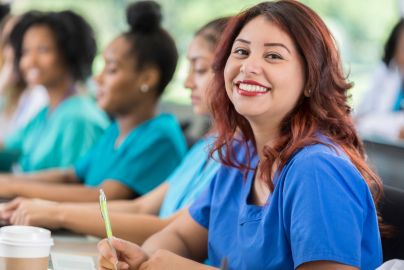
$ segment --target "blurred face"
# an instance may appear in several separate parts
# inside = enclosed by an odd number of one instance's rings
[[[394,57],[394,60],[399,68],[401,72],[401,74],[404,74],[404,30],[401,30],[397,41],[397,45]]]
[[[246,24],[239,33],[234,42],[224,70],[225,85],[228,96],[238,112],[250,121],[266,124],[271,123],[279,126],[280,122],[294,107],[302,94],[304,85],[304,69],[301,58],[297,51],[291,38],[275,24],[269,21],[263,16],[258,16]]]
[[[134,58],[130,53],[130,43],[123,37],[118,37],[108,45],[108,47],[104,50],[103,57],[105,61],[105,65],[102,71],[95,79],[99,87],[97,99],[100,107],[106,111],[114,115],[124,115],[133,110],[138,104],[144,100],[145,94],[140,91],[140,73],[136,71]]]
[[[206,91],[213,76],[213,73],[211,67],[213,60],[214,55],[212,51],[211,45],[200,36],[196,36],[193,40],[189,47],[187,57],[190,63],[190,65],[187,78],[185,82],[185,87],[191,90],[191,97],[193,108],[195,113],[202,115],[209,114],[208,103],[206,96]]]
[[[62,57],[57,46],[53,32],[47,26],[39,25],[30,27],[24,34],[22,48],[22,56],[19,65],[24,78],[29,86],[42,85],[48,88],[58,84],[68,75],[68,71],[65,65]]]

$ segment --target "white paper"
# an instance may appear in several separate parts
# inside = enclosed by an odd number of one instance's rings
[[[74,255],[62,253],[51,253],[51,257],[53,268],[53,270],[96,270],[96,268],[94,262],[93,257],[89,256]]]

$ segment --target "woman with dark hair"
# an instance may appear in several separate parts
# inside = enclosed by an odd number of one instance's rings
[[[15,71],[18,69],[15,62],[14,50],[10,43],[9,34],[19,19],[19,16],[9,15],[0,22],[0,54],[1,58],[0,79],[0,143],[8,136],[25,126],[32,118],[36,116],[41,109],[47,104],[48,97],[44,88],[40,86],[28,88],[27,87],[25,82],[21,76],[22,75]]]
[[[404,19],[401,19],[394,27],[385,45],[384,54],[381,65],[376,70],[372,78],[372,82],[369,89],[363,94],[363,98],[354,112],[359,134],[366,136],[378,136],[393,140],[400,138],[404,140],[404,90],[403,86],[404,70]]]
[[[30,89],[39,85],[46,89],[49,99],[49,105],[42,109],[26,126],[7,137],[3,142],[5,150],[22,152],[19,163],[22,171],[29,172],[53,168],[67,168],[73,165],[99,138],[108,124],[108,120],[106,116],[96,105],[93,99],[86,94],[81,84],[91,73],[91,66],[96,50],[95,40],[92,29],[82,17],[70,11],[54,12],[45,13],[36,11],[32,11],[23,15],[13,29],[10,35],[10,41],[15,53],[15,65],[17,66],[21,76]]]
[[[215,159],[210,159],[208,150],[214,140],[214,136],[211,131],[193,145],[181,163],[166,181],[144,196],[133,200],[113,201],[108,204],[109,208],[111,223],[114,229],[114,235],[134,242],[141,245],[145,239],[162,229],[175,219],[180,210],[189,206],[206,187],[219,169],[220,163]],[[101,237],[105,237],[105,229],[97,204],[84,204],[58,203],[34,200],[27,200],[19,198],[5,205],[0,213],[2,219],[16,225],[27,225],[53,228],[65,228],[83,234],[95,235]],[[211,21],[197,31],[189,47],[187,56],[190,66],[184,87],[191,89],[192,103],[195,114],[210,116],[206,92],[213,76],[212,65],[214,57],[214,50],[229,18],[222,18]],[[81,219],[84,215],[87,219]]]
[[[13,197],[17,196],[46,199],[56,201],[98,201],[99,188],[103,188],[109,199],[128,199],[145,194],[164,181],[180,162],[186,151],[185,139],[178,123],[172,115],[166,114],[156,115],[158,100],[175,72],[178,55],[174,40],[161,26],[161,7],[153,1],[139,1],[128,7],[128,22],[131,28],[113,40],[104,51],[105,66],[103,70],[95,79],[98,84],[98,105],[111,115],[115,120],[92,149],[76,162],[74,168],[49,170],[35,173],[0,178],[0,197]],[[86,130],[77,130],[78,133]],[[36,181],[23,181],[28,179]]]
[[[350,84],[346,82],[338,52],[331,34],[322,20],[314,11],[297,1],[283,0],[261,3],[243,12],[230,21],[217,49],[214,84],[210,90],[213,115],[218,134],[214,149],[219,151],[219,159],[224,164],[208,188],[191,207],[166,228],[150,238],[140,247],[118,239],[111,240],[119,258],[114,257],[106,239],[100,242],[100,269],[112,269],[117,261],[119,269],[217,269],[194,262],[203,260],[207,256],[211,266],[218,267],[223,258],[227,258],[228,269],[374,269],[382,263],[378,221],[375,206],[382,189],[378,178],[365,163],[362,145],[356,134],[350,115],[350,108],[347,104],[347,94]]]

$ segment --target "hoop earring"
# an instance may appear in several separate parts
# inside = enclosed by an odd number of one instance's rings
[[[149,90],[149,86],[146,84],[142,84],[140,87],[140,91],[143,93],[147,93]]]

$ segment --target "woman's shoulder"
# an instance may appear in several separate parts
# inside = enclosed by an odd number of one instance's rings
[[[325,143],[319,143],[312,145],[306,146],[296,153],[286,165],[281,173],[283,181],[289,186],[317,186],[321,183],[326,182],[332,185],[346,185],[356,189],[362,189],[365,193],[367,186],[362,175],[344,151],[338,145]]]

